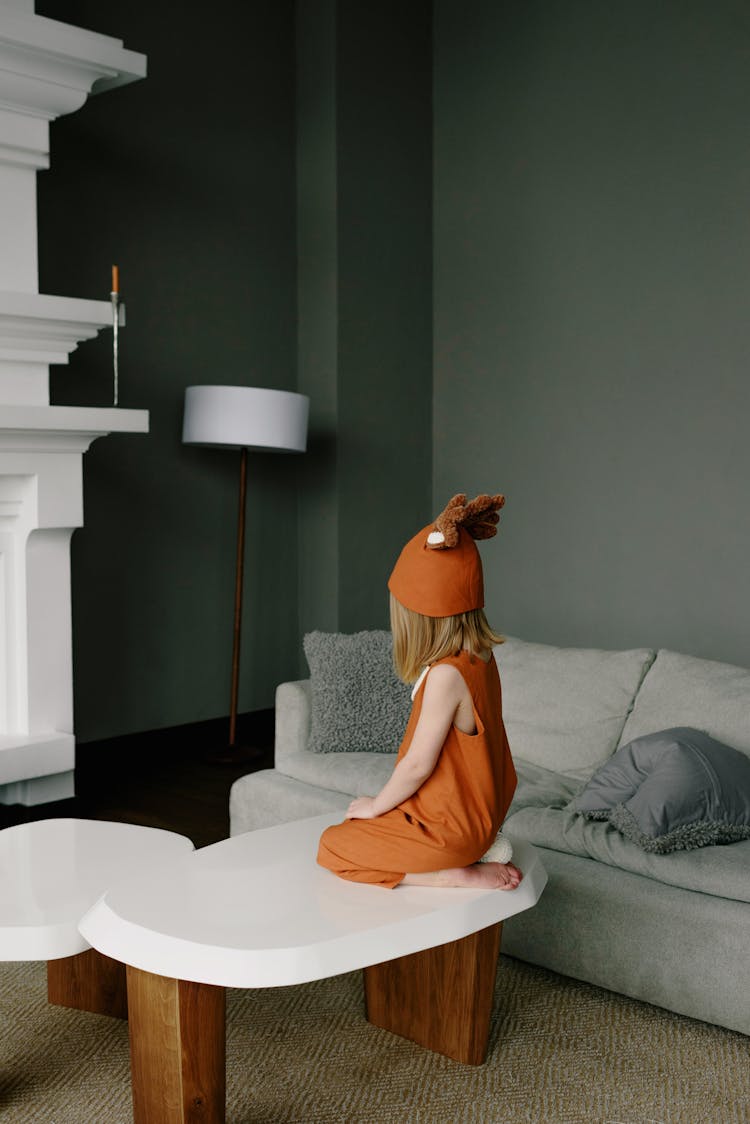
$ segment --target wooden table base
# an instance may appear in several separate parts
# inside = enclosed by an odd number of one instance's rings
[[[162,977],[127,966],[127,976],[134,1124],[223,1124],[225,1117],[225,988]]]
[[[53,1004],[128,1019],[125,965],[102,954],[92,948],[77,955],[48,961],[47,966],[48,1001]]]
[[[462,939],[364,969],[366,1011],[368,1020],[377,1026],[412,1040],[425,1047],[466,1064],[479,1065],[485,1061],[502,923],[498,923]]]
[[[127,966],[134,1124],[224,1124],[226,1080],[225,988],[158,976]],[[460,940],[364,969],[366,1011],[369,1022],[464,1063],[478,1065],[485,1060],[502,924],[498,923]]]

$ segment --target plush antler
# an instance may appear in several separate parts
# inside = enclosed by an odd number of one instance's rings
[[[505,503],[505,497],[500,494],[493,495],[481,494],[467,504],[466,494],[457,494],[449,502],[434,523],[435,530],[428,536],[427,545],[433,549],[443,549],[455,547],[459,540],[459,527],[463,526],[474,539],[481,540],[491,538],[497,533],[498,513]]]

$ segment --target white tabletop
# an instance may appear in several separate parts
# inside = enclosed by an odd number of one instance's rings
[[[535,905],[548,879],[534,848],[522,842],[514,843],[514,860],[525,876],[517,889],[510,891],[402,887],[392,890],[344,881],[316,864],[317,843],[323,828],[341,819],[341,813],[328,814],[243,834],[174,859],[167,867],[112,886],[79,924],[90,945],[109,956],[158,975],[230,987],[278,986],[325,978],[458,939]]]
[[[0,960],[48,960],[74,955],[90,947],[78,930],[78,921],[109,885],[121,879],[192,851],[193,843],[185,837],[165,830],[115,822],[49,818],[0,830]]]

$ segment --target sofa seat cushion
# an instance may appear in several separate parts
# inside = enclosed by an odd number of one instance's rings
[[[506,817],[506,824],[512,815],[524,808],[555,808],[562,809],[567,807],[580,790],[581,781],[516,758],[515,764],[518,780],[518,785]]]
[[[502,683],[504,719],[513,758],[586,780],[615,750],[638,689],[654,657],[654,651],[647,649],[609,651],[594,649],[562,648],[509,638],[494,650]]]
[[[296,781],[348,795],[376,795],[390,777],[395,763],[393,754],[355,753],[336,756],[299,751],[285,753],[281,766],[276,766],[277,772]],[[517,762],[518,786],[508,815],[522,808],[529,807],[540,808],[549,806],[566,807],[580,787],[580,782],[524,762]]]
[[[314,753],[303,750],[284,754],[282,765],[277,764],[277,770],[297,781],[349,795],[377,795],[391,774],[396,760],[392,753],[357,752],[339,753]]]
[[[273,772],[284,778],[347,796],[376,795],[390,777],[395,763],[392,754],[357,753],[335,756],[300,751],[285,754],[281,769],[278,765]],[[563,808],[567,806],[580,788],[581,782],[519,760],[516,764],[518,784],[506,821],[516,812],[524,808],[540,809],[550,807]]]
[[[646,675],[620,739],[621,746],[639,737],[672,727],[689,726],[704,731],[717,740],[735,748],[750,756],[750,670],[733,665],[699,658],[666,650],[659,650],[656,659]]]
[[[569,808],[546,808],[524,807],[507,818],[502,831],[512,840],[522,840],[559,852],[590,858],[610,866],[644,876],[658,882],[734,901],[750,902],[750,840],[724,845],[709,846],[695,851],[677,851],[663,855],[646,852],[624,837],[609,822],[591,821]]]

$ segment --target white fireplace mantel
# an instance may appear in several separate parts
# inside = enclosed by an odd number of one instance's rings
[[[83,524],[82,456],[94,439],[113,432],[147,432],[148,412],[139,410],[22,405],[0,406],[0,710],[0,802],[34,804],[72,796],[74,761],[70,579],[70,538],[74,529]]]
[[[0,292],[0,404],[32,404],[41,406],[49,404],[49,364],[68,364],[70,355],[80,343],[95,337],[101,329],[112,325],[112,308],[109,302],[86,300],[19,292]],[[118,320],[120,327],[125,325],[125,305],[120,304]],[[108,378],[108,372],[102,372],[103,378]]]
[[[82,457],[93,440],[111,433],[147,433],[148,411],[115,408],[52,406],[49,400],[49,364],[64,364],[77,347],[112,325],[112,304],[38,293],[36,171],[49,165],[49,122],[82,106],[89,95],[145,77],[146,57],[124,48],[121,41],[35,15],[32,0],[4,0],[0,9],[0,352],[0,802],[35,804],[67,797],[74,793],[74,756],[70,574],[70,536],[83,522]],[[118,323],[124,326],[124,306],[120,306]],[[111,370],[104,370],[102,380],[112,380]]]
[[[26,406],[0,406],[0,453],[41,452],[47,453],[65,451],[77,453],[84,453],[95,439],[113,433],[147,433],[149,428],[149,411],[116,407]]]

